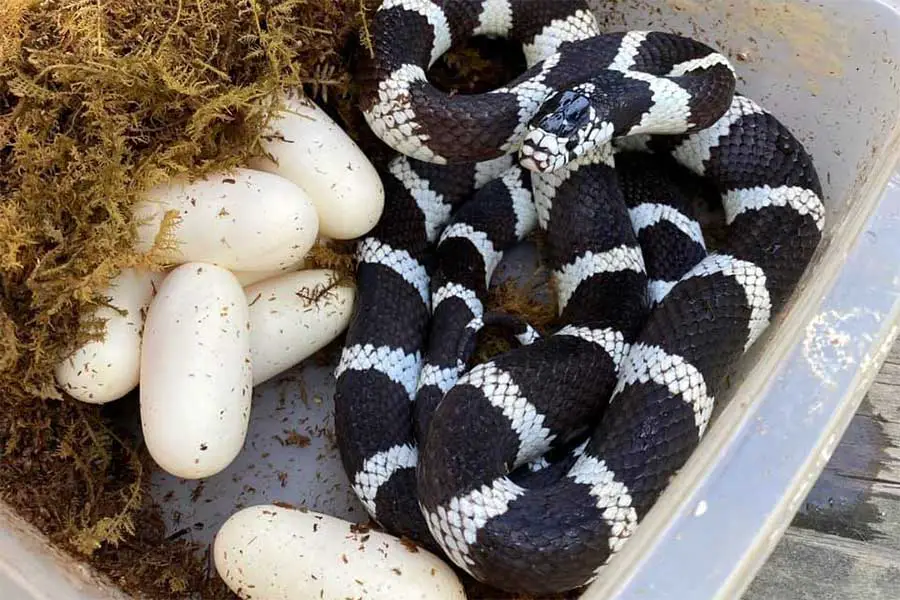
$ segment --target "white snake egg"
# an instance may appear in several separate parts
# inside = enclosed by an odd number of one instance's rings
[[[261,383],[301,362],[337,338],[349,325],[355,298],[355,288],[344,285],[333,285],[337,278],[337,272],[325,269],[299,271],[264,280],[245,288],[250,314],[250,339],[254,385]]]
[[[149,304],[153,296],[155,287],[164,279],[165,274],[141,269],[128,268],[112,279],[109,286],[102,294],[108,299],[108,304],[100,307],[90,316],[105,321],[103,339],[86,343],[59,362],[54,372],[58,385],[75,399],[88,403],[103,404],[119,399],[134,389],[139,381],[141,345],[141,333],[144,322],[143,312]]]
[[[140,410],[143,433],[150,454],[161,468],[175,476],[193,479],[214,475],[229,465],[242,449],[248,427],[252,393],[252,377],[250,351],[249,310],[243,288],[232,273],[220,267],[204,263],[187,263],[173,270],[162,283],[147,312],[141,355],[140,378]]]
[[[285,100],[285,110],[273,121],[271,133],[263,141],[263,147],[276,161],[265,158],[256,159],[249,164],[255,168],[278,174],[292,181],[304,189],[315,204],[320,222],[320,234],[330,238],[344,240],[359,237],[371,230],[380,218],[384,207],[384,189],[379,175],[368,158],[357,145],[318,105],[302,96],[294,95]]]
[[[137,250],[148,252],[157,238],[164,217],[168,211],[175,211],[179,220],[172,231],[176,248],[159,252],[161,257],[176,264],[188,262],[205,262],[240,271],[271,271],[286,270],[299,263],[316,241],[319,225],[319,219],[314,205],[305,191],[291,181],[277,175],[251,169],[242,168],[189,183],[181,177],[153,188],[136,208],[134,215],[139,222]]]
[[[260,505],[242,509],[230,517],[217,533],[213,549],[216,570],[232,591],[245,600],[313,600],[345,598],[365,598],[369,600],[464,600],[466,596],[458,578],[446,563],[422,548],[410,548],[398,538],[378,531],[361,531],[349,522],[320,513],[283,508],[272,505]]]

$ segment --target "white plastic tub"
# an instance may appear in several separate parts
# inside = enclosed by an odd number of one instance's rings
[[[832,452],[897,333],[900,310],[900,174],[891,180],[900,156],[900,0],[593,0],[593,5],[610,30],[628,28],[672,30],[707,41],[730,54],[741,76],[740,89],[780,117],[807,145],[815,159],[827,195],[828,225],[822,247],[793,301],[755,349],[741,364],[706,439],[602,578],[585,592],[584,598],[694,599],[739,597],[778,540]],[[329,435],[333,383],[326,367],[302,366],[256,390],[250,434],[244,452],[227,471],[205,481],[198,499],[190,499],[198,484],[160,475],[155,478],[156,493],[163,499],[172,531],[187,528],[196,540],[211,541],[220,524],[239,506],[282,501],[360,521],[367,518],[350,491]],[[43,598],[58,600],[124,597],[111,586],[101,584],[81,565],[58,554],[17,517],[0,506],[0,599]],[[311,438],[306,448],[284,443],[291,429]]]

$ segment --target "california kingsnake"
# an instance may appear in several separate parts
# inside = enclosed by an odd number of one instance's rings
[[[360,499],[380,525],[439,550],[475,578],[502,589],[540,594],[573,589],[590,581],[628,537],[700,441],[727,368],[759,337],[803,273],[821,236],[825,211],[818,177],[804,148],[773,116],[734,91],[735,77],[727,59],[701,43],[676,35],[653,32],[603,34],[583,0],[385,0],[373,20],[374,58],[362,68],[363,114],[380,138],[400,153],[383,174],[387,200],[383,218],[357,248],[358,303],[337,371],[336,432],[345,468]],[[483,311],[490,278],[504,252],[538,224],[546,237],[545,264],[552,270],[560,312],[558,330],[541,340],[527,325],[505,318],[524,345],[467,370],[475,332],[492,318]],[[529,70],[504,88],[487,94],[449,96],[428,85],[424,73],[454,42],[478,34],[512,37],[523,45]],[[670,157],[714,185],[723,199],[727,225],[724,245],[708,255],[700,230],[662,158]]]

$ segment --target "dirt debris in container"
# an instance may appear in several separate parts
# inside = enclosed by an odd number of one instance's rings
[[[309,446],[311,439],[309,436],[301,434],[295,430],[285,431],[286,436],[283,442],[283,445],[288,446],[295,446],[299,448],[304,448]]]

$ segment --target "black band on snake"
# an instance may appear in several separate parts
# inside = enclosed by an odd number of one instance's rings
[[[575,589],[591,581],[628,538],[703,437],[727,369],[753,344],[791,294],[820,240],[825,212],[818,178],[805,148],[777,119],[735,91],[735,76],[727,59],[700,42],[658,31],[603,34],[585,3],[573,0],[385,0],[373,21],[375,56],[362,70],[364,116],[382,140],[400,153],[383,174],[387,197],[383,219],[358,246],[358,303],[336,374],[336,433],[346,471],[366,510],[388,531],[421,541],[479,580],[501,589],[539,594]],[[488,286],[502,255],[538,225],[547,241],[542,261],[551,271],[559,310],[556,329],[543,338],[514,317],[485,313]],[[453,43],[474,35],[508,36],[522,43],[529,69],[506,87],[483,95],[448,95],[429,85],[424,73]],[[705,179],[720,193],[726,216],[725,241],[709,254],[700,228],[671,172],[673,162]],[[468,369],[474,334],[488,321],[512,327],[522,345]]]

